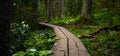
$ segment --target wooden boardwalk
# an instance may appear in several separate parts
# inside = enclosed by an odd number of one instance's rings
[[[74,35],[63,27],[55,25],[43,23],[39,23],[39,24],[47,26],[53,28],[56,35],[56,36],[60,39],[56,41],[52,49],[53,50],[53,54],[50,56],[90,56],[88,52],[80,40],[81,39],[79,39]]]

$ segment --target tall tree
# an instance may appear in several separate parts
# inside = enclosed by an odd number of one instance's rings
[[[9,47],[9,37],[10,23],[10,19],[12,15],[13,1],[14,0],[0,0],[0,27],[1,25],[0,29],[1,27],[0,32],[0,49],[1,53],[0,51],[0,56],[10,56]]]
[[[83,0],[83,5],[81,15],[82,18],[91,19],[91,14],[92,4],[92,0]]]
[[[47,20],[48,18],[47,22],[50,22],[51,21],[51,17],[54,16],[54,11],[53,4],[53,0],[47,0],[46,6],[47,10]]]
[[[64,0],[58,0],[58,18],[61,18],[62,13],[63,15],[63,11],[64,7],[63,9],[64,4],[63,6],[64,2]]]
[[[51,12],[52,14],[51,9],[51,0],[47,0],[47,20],[48,18],[47,22],[50,22],[51,18]]]
[[[51,1],[51,16],[55,17],[53,16],[55,16],[54,11],[54,3],[53,5],[54,1],[52,0]]]

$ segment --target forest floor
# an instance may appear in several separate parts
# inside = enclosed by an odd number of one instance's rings
[[[75,36],[79,38],[85,46],[91,56],[101,56],[106,55],[104,56],[109,56],[116,55],[114,56],[120,55],[119,53],[119,49],[118,51],[120,45],[117,43],[119,43],[118,39],[120,39],[119,35],[120,33],[120,26],[118,25],[109,26],[108,23],[104,22],[103,24],[102,21],[94,22],[94,24],[88,25],[83,25],[85,24],[81,25],[80,23],[76,18],[75,22],[73,19],[73,23],[72,21],[71,23],[72,19],[67,19],[59,22],[59,20],[53,21],[52,25],[53,24],[54,24],[62,26],[69,30],[71,33],[75,34]]]

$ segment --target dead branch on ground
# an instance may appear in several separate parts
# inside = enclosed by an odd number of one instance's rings
[[[119,31],[120,29],[120,25],[116,25],[112,26],[102,27],[98,29],[93,31],[94,32],[88,33],[90,34],[81,35],[81,38],[94,38],[94,36],[104,30],[117,31]]]

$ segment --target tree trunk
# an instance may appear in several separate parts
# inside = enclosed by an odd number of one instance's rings
[[[54,11],[53,4],[53,0],[46,0],[46,5],[47,11],[46,9],[47,13],[47,20],[48,18],[47,22],[50,22],[51,21],[51,17],[54,16]]]
[[[63,1],[65,0],[58,0],[58,18],[61,19],[61,15],[63,14],[63,8],[64,10],[63,5],[64,4]]]
[[[53,16],[55,16],[54,11],[54,7],[53,0],[51,0],[51,16],[55,17]]]
[[[70,8],[69,6],[70,12],[70,16],[72,16],[73,12],[73,3],[72,2],[74,1],[70,0],[70,6],[69,4]]]
[[[51,0],[47,0],[47,20],[48,18],[47,22],[50,22],[51,18]]]
[[[92,0],[83,0],[83,6],[82,10],[81,17],[88,19],[91,19],[91,14],[92,4]]]
[[[1,27],[0,32],[0,49],[1,53],[0,51],[0,56],[10,56],[9,47],[9,39],[10,35],[9,37],[10,23],[10,19],[12,15],[13,10],[12,12],[13,8],[13,1],[11,0],[1,0],[0,3],[0,27],[1,25],[0,29]]]

